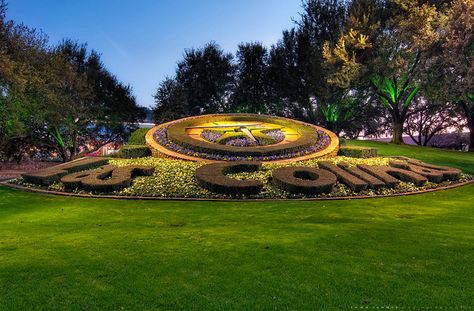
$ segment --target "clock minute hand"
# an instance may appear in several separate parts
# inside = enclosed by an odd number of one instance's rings
[[[253,135],[249,129],[245,127],[240,127],[240,129],[251,141],[256,142],[257,142],[256,138]]]

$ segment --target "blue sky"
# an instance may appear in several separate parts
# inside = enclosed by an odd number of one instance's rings
[[[70,38],[82,42],[101,53],[104,63],[120,80],[132,86],[139,104],[145,106],[153,106],[152,96],[161,80],[174,73],[176,62],[180,60],[185,48],[199,47],[210,41],[216,41],[224,50],[234,53],[240,42],[259,41],[268,46],[277,42],[283,29],[287,29],[293,26],[293,19],[297,19],[301,4],[300,0],[176,0],[40,0],[9,0],[7,17],[42,30],[49,36],[52,43],[57,43],[63,38]]]

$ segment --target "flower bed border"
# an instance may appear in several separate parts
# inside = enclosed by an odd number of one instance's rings
[[[358,196],[321,197],[311,198],[290,198],[292,199],[275,198],[271,199],[267,198],[228,198],[190,198],[168,197],[135,196],[104,195],[84,194],[56,191],[27,187],[17,184],[13,184],[8,181],[13,179],[9,179],[5,180],[0,180],[0,186],[3,186],[24,191],[43,194],[64,196],[85,198],[102,199],[125,200],[138,200],[179,201],[205,201],[228,202],[260,202],[283,201],[287,202],[294,201],[323,201],[342,200],[365,199],[394,197],[423,194],[433,192],[453,189],[472,184],[474,184],[474,180],[465,181],[442,187],[403,193],[397,193],[386,195],[378,195],[370,196],[366,195]]]

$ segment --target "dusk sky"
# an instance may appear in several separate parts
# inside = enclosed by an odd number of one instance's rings
[[[277,42],[281,35],[282,30],[292,27],[294,19],[299,16],[301,0],[236,0],[228,1],[216,0],[188,1],[182,0],[84,0],[80,1],[64,0],[9,0],[7,18],[43,30],[54,44],[66,37],[82,42],[101,53],[105,65],[122,81],[132,86],[139,104],[145,106],[153,106],[152,96],[161,80],[174,73],[177,61],[181,59],[185,48],[200,47],[210,41],[215,41],[226,51],[234,53],[239,43],[243,42],[258,41],[268,46]]]

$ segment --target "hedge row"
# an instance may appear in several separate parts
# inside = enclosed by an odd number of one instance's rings
[[[363,147],[353,146],[341,146],[339,150],[338,155],[343,156],[358,158],[366,158],[377,157],[378,151],[376,148]]]
[[[128,140],[128,144],[131,145],[144,145],[146,144],[146,140],[145,137],[147,133],[150,129],[148,128],[139,128],[132,132]]]
[[[118,155],[122,158],[137,158],[149,156],[151,155],[151,151],[149,147],[146,145],[124,145],[121,149]]]
[[[405,161],[406,163],[398,161],[393,161],[390,163],[392,166],[399,167],[411,170],[416,172],[426,177],[433,182],[439,182],[439,174],[442,173],[442,180],[458,180],[461,176],[462,172],[458,169],[445,166],[439,166],[431,164],[426,163],[419,160],[401,156],[393,157],[393,159],[399,159]]]
[[[337,176],[337,179],[346,185],[354,191],[360,191],[365,190],[368,186],[367,182],[353,175],[342,168],[335,165],[329,162],[322,161],[318,162],[318,166],[331,172]]]
[[[263,183],[256,180],[238,180],[225,176],[226,174],[244,172],[251,172],[259,170],[261,166],[261,162],[254,162],[246,161],[244,162],[236,162],[214,163],[205,165],[197,169],[195,175],[196,181],[199,186],[203,188],[216,193],[235,194],[256,194],[260,192],[263,187]]]
[[[108,192],[117,191],[123,188],[129,187],[133,178],[136,176],[148,176],[152,175],[154,171],[154,167],[144,166],[130,166],[118,167],[111,165],[107,165],[94,170],[90,170],[67,175],[61,178],[61,182],[64,184],[66,189],[71,189],[82,188],[89,191],[102,192]]]
[[[354,167],[350,167],[347,163],[341,162],[337,165],[341,168],[342,168],[349,173],[364,181],[368,183],[368,187],[375,189],[377,189],[381,188],[385,186],[385,183],[379,179],[355,166]]]
[[[397,186],[401,181],[414,183],[416,186],[420,186],[427,182],[427,178],[421,175],[411,171],[394,167],[388,166],[377,166],[361,165],[357,165],[357,167],[383,181],[387,186],[392,188]]]
[[[92,174],[84,178],[81,182],[82,187],[86,190],[91,191],[104,192],[108,192],[117,191],[123,188],[129,187],[133,178],[137,176],[151,176],[154,171],[154,167],[146,166],[140,166],[135,165],[131,166],[127,166],[115,168],[111,172],[106,170],[97,174]]]
[[[318,194],[331,192],[333,187],[335,184],[337,179],[334,174],[324,169],[318,169],[310,167],[297,166],[295,167],[285,167],[276,169],[272,173],[272,181],[274,185],[290,193],[299,194],[299,193],[306,194]]]
[[[40,170],[32,172],[28,172],[21,175],[26,182],[40,185],[47,186],[60,181],[61,177],[73,172],[81,171],[89,169],[100,166],[106,164],[109,160],[102,158],[82,158],[81,159],[62,164]]]
[[[345,163],[339,163],[337,166],[327,161],[318,162],[319,169],[305,166],[287,167],[275,169],[272,173],[272,184],[290,193],[300,194],[313,194],[330,193],[337,180],[357,192],[362,191],[368,188],[395,187],[399,185],[401,181],[413,183],[417,186],[423,186],[428,180],[438,183],[447,179],[455,180],[460,178],[461,171],[451,168],[432,165],[416,160],[408,159],[407,162],[392,161],[389,166],[381,166],[359,165],[352,167]],[[254,171],[260,169],[261,163],[257,162],[228,162],[224,163],[215,163],[202,166],[196,172],[196,178],[198,185],[212,192],[231,194],[256,194],[262,189],[263,184],[256,180],[238,180],[230,178],[224,175],[235,172]]]

